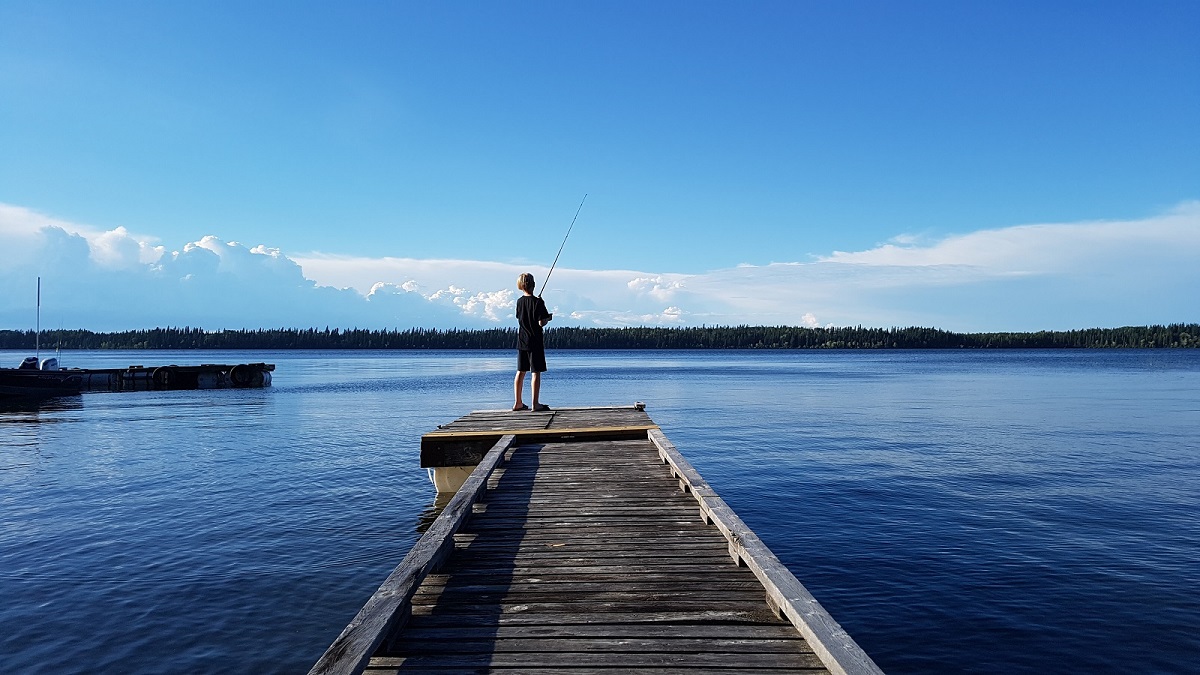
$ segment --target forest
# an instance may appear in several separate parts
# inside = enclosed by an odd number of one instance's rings
[[[565,327],[546,330],[547,349],[1003,349],[1032,348],[1200,348],[1200,323],[1055,331],[971,333],[958,333],[933,328],[911,327],[904,328],[752,326],[583,328]],[[399,330],[334,329],[302,329],[208,330],[190,327],[171,327],[115,332],[94,332],[86,330],[49,330],[41,332],[41,349],[248,349],[265,350],[302,349],[513,349],[516,341],[516,328],[499,328],[476,330],[415,328]],[[33,350],[35,345],[35,331],[0,330],[0,350]]]

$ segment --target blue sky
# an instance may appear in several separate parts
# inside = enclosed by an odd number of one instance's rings
[[[514,276],[527,268],[542,278],[584,193],[590,195],[545,296],[562,323],[589,325],[805,324],[932,325],[959,330],[1026,330],[1200,320],[1200,39],[1200,4],[1193,2],[595,2],[591,3],[31,2],[0,0],[0,246],[20,253],[0,259],[0,326],[30,325],[33,277],[43,275],[49,324],[106,329],[156,326],[481,326],[510,324]]]

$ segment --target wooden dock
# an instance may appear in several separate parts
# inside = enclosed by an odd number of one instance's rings
[[[436,521],[309,672],[313,675],[332,673],[467,672],[620,673],[653,672],[827,672],[860,675],[882,672],[681,455],[640,406],[556,410],[547,413],[479,411],[438,429],[422,438],[422,464],[455,468],[478,452],[478,463]]]

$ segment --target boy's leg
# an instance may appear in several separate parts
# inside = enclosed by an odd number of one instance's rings
[[[541,380],[541,372],[533,371],[531,380],[532,396],[532,408],[536,411],[539,405],[539,400]]]
[[[515,410],[521,409],[524,405],[523,400],[523,384],[526,371],[517,371],[514,381],[514,390],[515,402],[513,408]],[[536,372],[534,381],[537,382]],[[535,394],[535,402],[536,400],[536,392]]]

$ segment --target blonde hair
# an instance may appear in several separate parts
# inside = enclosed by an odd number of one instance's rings
[[[517,276],[517,287],[522,290],[528,292],[532,292],[535,287],[535,281],[533,275],[529,273],[523,273]]]

